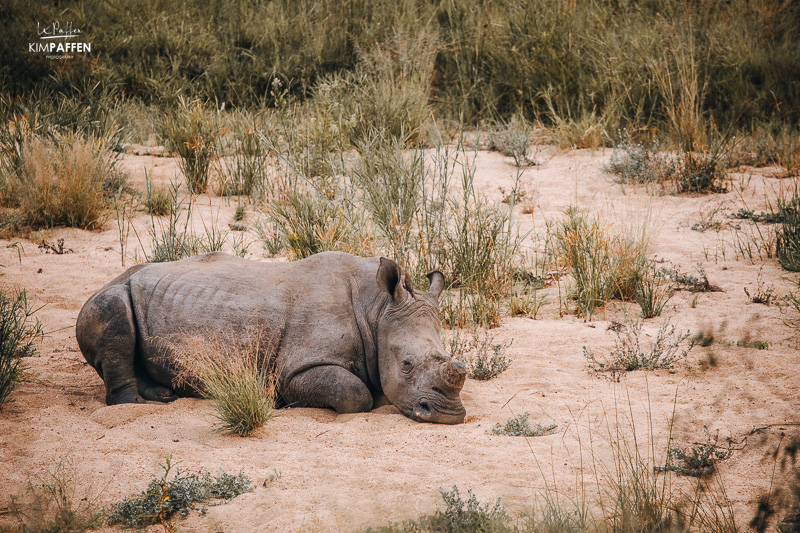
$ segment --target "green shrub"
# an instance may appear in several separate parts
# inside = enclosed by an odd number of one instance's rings
[[[558,426],[554,423],[545,425],[538,423],[533,428],[528,421],[530,413],[524,412],[517,416],[508,419],[504,425],[497,423],[490,433],[497,435],[535,437],[549,435],[553,433]]]
[[[528,149],[530,142],[530,137],[527,129],[522,120],[518,117],[514,117],[511,121],[505,122],[489,130],[487,146],[488,149],[497,151],[513,159],[517,167],[536,163],[528,158]]]
[[[114,505],[111,513],[108,517],[108,524],[113,525],[118,524],[126,528],[143,528],[150,525],[159,524],[170,529],[174,526],[169,519],[176,513],[180,513],[184,518],[192,510],[198,510],[205,514],[206,507],[197,504],[204,504],[213,500],[217,500],[216,504],[226,503],[239,495],[253,490],[250,479],[243,473],[236,475],[221,472],[214,477],[208,471],[196,473],[185,473],[176,468],[173,477],[169,480],[169,475],[173,468],[171,456],[168,456],[162,466],[164,473],[160,478],[153,478],[146,489],[138,496],[125,499]]]
[[[642,331],[642,326],[640,322],[629,323],[613,329],[616,336],[615,346],[604,360],[600,361],[590,349],[584,346],[583,352],[588,361],[588,367],[591,372],[598,373],[610,372],[612,379],[619,379],[621,373],[641,369],[649,370],[673,368],[675,362],[681,358],[685,359],[696,342],[691,341],[687,348],[681,349],[681,345],[690,335],[689,331],[676,333],[676,327],[667,320],[660,327],[655,340],[647,350],[642,347],[640,339]]]
[[[555,234],[556,247],[573,280],[573,292],[580,314],[586,318],[591,318],[596,308],[604,306],[611,298],[618,298],[629,301],[635,298],[637,282],[642,278],[643,271],[648,263],[647,256],[650,241],[645,230],[641,232],[628,231],[615,234],[603,225],[599,217],[588,217],[576,208],[572,207],[567,210],[567,218]]]
[[[21,358],[31,356],[36,353],[34,342],[43,336],[43,331],[39,322],[33,318],[36,311],[28,302],[26,291],[19,290],[9,295],[4,291],[0,291],[0,410],[9,400],[9,396],[15,387],[21,376],[24,367]]]
[[[233,152],[229,153],[219,159],[218,167],[221,184],[221,192],[223,196],[234,196],[238,195],[255,196],[262,196],[266,190],[267,166],[269,158],[269,148],[259,139],[257,131],[263,121],[256,115],[239,110],[231,119],[231,143],[228,150]]]
[[[161,125],[161,136],[168,150],[177,154],[180,159],[179,165],[184,175],[189,192],[193,194],[205,193],[207,187],[211,164],[217,152],[220,133],[220,129],[216,115],[206,110],[204,105],[199,100],[189,101],[181,98],[176,109],[165,116]]]
[[[636,287],[635,299],[641,308],[643,318],[652,318],[661,315],[664,308],[674,293],[673,282],[669,272],[663,268],[659,269],[651,262],[645,269],[640,278],[637,280]]]
[[[146,196],[144,201],[144,205],[148,213],[157,216],[165,216],[170,214],[174,210],[176,198],[170,188],[162,186],[156,187],[149,176],[146,176]]]
[[[733,452],[730,439],[727,446],[719,446],[719,437],[718,432],[712,437],[708,430],[707,426],[703,426],[706,436],[706,442],[698,444],[685,448],[675,446],[668,448],[666,466],[656,468],[662,472],[671,471],[681,475],[696,477],[706,477],[712,475],[716,470],[716,463],[730,458]],[[678,461],[677,465],[673,460]]]
[[[478,380],[487,380],[497,376],[510,366],[511,360],[504,355],[506,351],[513,341],[497,343],[489,331],[484,331],[482,336],[478,330],[454,330],[448,335],[443,335],[443,343],[450,354],[464,364],[470,378]]]
[[[629,184],[639,185],[654,184],[661,184],[670,177],[673,169],[669,160],[665,157],[659,154],[659,145],[657,141],[650,143],[634,142],[629,133],[625,132],[613,151],[605,171],[617,175],[617,182],[624,185]]]

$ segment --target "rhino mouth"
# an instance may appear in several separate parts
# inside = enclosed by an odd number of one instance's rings
[[[420,422],[424,422],[450,424],[462,424],[465,418],[466,412],[460,400],[447,402],[451,405],[444,405],[440,402],[436,402],[426,398],[422,398],[411,408],[404,412],[410,419]]]

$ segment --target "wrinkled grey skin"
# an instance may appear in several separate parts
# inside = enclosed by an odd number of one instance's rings
[[[385,258],[361,258],[338,252],[326,252],[293,263],[258,263],[216,252],[172,263],[135,265],[92,296],[84,305],[77,320],[76,333],[81,351],[106,384],[106,404],[169,400],[196,392],[187,387],[174,387],[175,370],[163,340],[190,333],[222,333],[264,326],[280,335],[275,364],[279,372],[278,392],[287,405],[331,408],[340,413],[365,412],[382,402],[384,397],[408,417],[421,422],[461,423],[466,415],[459,396],[467,371],[444,351],[440,338],[437,299],[444,285],[442,273],[430,273],[431,292],[416,291],[395,263]]]

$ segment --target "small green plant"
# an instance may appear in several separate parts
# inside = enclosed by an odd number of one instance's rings
[[[260,117],[244,111],[237,111],[232,118],[232,124],[231,128],[232,142],[230,147],[233,153],[219,159],[217,167],[223,196],[231,196],[244,195],[252,197],[259,197],[264,194],[267,184],[267,166],[269,159],[270,150],[260,139],[257,133],[261,121]]]
[[[24,367],[21,358],[34,355],[36,351],[34,342],[43,336],[43,332],[40,322],[33,317],[37,310],[29,304],[26,291],[20,290],[8,294],[0,289],[0,410],[9,400],[9,395],[14,389],[21,376]]]
[[[636,284],[636,289],[635,300],[640,305],[642,312],[642,317],[646,319],[660,316],[665,306],[672,296],[674,292],[673,284],[668,272],[664,269],[659,269],[652,263],[644,270],[643,274]]]
[[[159,186],[155,187],[150,176],[146,174],[146,196],[144,202],[144,206],[148,213],[157,216],[165,216],[170,214],[174,208],[176,199],[169,187]]]
[[[146,489],[138,496],[127,498],[115,505],[107,520],[110,525],[120,525],[126,528],[143,528],[156,523],[166,527],[172,527],[171,518],[176,512],[185,518],[191,510],[197,510],[205,515],[206,507],[198,504],[217,505],[228,502],[237,496],[253,490],[251,481],[242,471],[237,475],[221,472],[214,477],[207,471],[196,473],[185,473],[176,467],[172,479],[168,478],[174,467],[171,456],[167,456],[162,467],[164,471],[163,475],[152,479]]]
[[[769,305],[776,302],[778,298],[774,291],[775,291],[774,286],[770,286],[765,289],[762,278],[762,273],[763,267],[759,269],[757,277],[757,285],[756,290],[752,296],[747,287],[744,287],[744,292],[753,303]]]
[[[251,331],[245,343],[237,342],[232,335],[220,334],[215,336],[189,337],[182,339],[179,345],[174,348],[179,374],[178,381],[186,384],[199,391],[213,402],[221,431],[246,436],[277,416],[276,407],[276,375],[272,368],[274,356],[279,339],[269,336],[265,331]]]
[[[538,423],[533,428],[528,421],[530,413],[524,412],[517,416],[509,419],[503,424],[498,423],[489,432],[495,435],[518,436],[532,437],[545,436],[554,433],[558,425],[554,423],[543,425]]]
[[[215,114],[209,113],[200,100],[188,101],[181,97],[177,109],[165,117],[161,127],[161,135],[168,149],[178,155],[180,159],[179,165],[184,176],[189,192],[193,194],[197,194],[205,192],[208,185],[209,171],[213,160],[217,152],[220,131]]]
[[[696,341],[691,341],[687,348],[681,349],[681,345],[690,335],[690,331],[676,332],[676,327],[667,320],[660,327],[655,340],[649,348],[645,350],[641,345],[642,322],[625,323],[624,327],[615,328],[614,332],[616,336],[615,345],[607,357],[601,362],[589,347],[583,346],[584,355],[587,359],[589,371],[596,373],[610,373],[612,379],[618,380],[622,373],[641,369],[648,370],[673,368],[676,361],[682,358],[685,360]]]
[[[687,151],[679,153],[673,176],[678,193],[690,193],[727,192],[727,174],[725,170],[726,166],[719,153],[703,153]]]
[[[103,526],[103,513],[98,504],[96,495],[86,495],[78,492],[79,477],[73,458],[66,458],[60,460],[54,469],[36,481],[29,481],[25,494],[12,496],[9,512],[20,521],[21,525],[18,531],[28,533],[80,533]]]
[[[718,286],[711,284],[705,271],[702,265],[697,263],[697,274],[681,273],[676,269],[665,269],[664,272],[677,285],[676,290],[687,290],[693,293],[704,292],[717,292],[722,291]]]
[[[746,348],[750,348],[760,350],[766,350],[770,348],[772,344],[771,342],[762,340],[751,340],[739,339],[736,343],[737,346]]]
[[[246,215],[246,209],[245,205],[241,204],[237,206],[234,215],[234,221],[239,222],[243,221]]]
[[[716,463],[730,458],[733,452],[730,440],[726,448],[719,446],[719,431],[712,438],[707,426],[703,426],[707,441],[685,448],[675,446],[669,448],[667,452],[667,461],[665,466],[655,468],[660,472],[672,471],[680,475],[696,477],[704,477],[712,475],[716,469]],[[672,461],[678,461],[677,465]]]
[[[469,378],[480,380],[488,380],[500,374],[510,366],[511,360],[504,355],[506,351],[513,341],[496,343],[494,337],[486,330],[482,336],[478,330],[472,330],[469,334],[471,338],[464,336],[463,330],[457,330],[450,334],[449,338],[444,338],[444,344],[451,355],[462,362],[467,369]]]

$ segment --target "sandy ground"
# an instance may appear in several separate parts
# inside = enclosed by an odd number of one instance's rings
[[[526,169],[523,182],[535,209],[532,215],[519,215],[525,228],[540,232],[572,203],[625,223],[640,223],[647,217],[653,231],[654,256],[692,273],[699,262],[722,292],[700,294],[693,308],[691,293],[677,292],[661,318],[646,321],[644,329],[650,340],[667,317],[683,329],[714,331],[717,344],[692,350],[687,363],[672,370],[630,373],[618,383],[588,373],[583,345],[601,354],[613,346],[614,334],[606,329],[611,320],[622,320],[622,307],[615,303],[587,322],[572,315],[558,316],[555,287],[538,320],[506,317],[493,333],[498,341],[514,341],[506,354],[514,361],[506,372],[488,382],[468,380],[461,395],[469,417],[464,425],[446,426],[415,423],[389,405],[366,414],[340,415],[321,409],[290,409],[247,439],[214,432],[215,416],[207,400],[182,399],[170,404],[105,406],[103,383],[79,352],[73,331],[78,312],[88,296],[123,271],[117,227],[112,219],[101,233],[60,228],[42,235],[49,242],[61,237],[74,254],[47,254],[25,239],[22,261],[0,241],[1,287],[25,287],[49,335],[39,344],[40,357],[27,360],[30,379],[16,387],[12,402],[0,414],[0,510],[33,479],[53,469],[60,459],[71,458],[77,471],[77,492],[107,505],[142,491],[168,454],[186,470],[243,471],[255,481],[255,490],[200,516],[196,513],[177,523],[184,531],[350,531],[433,512],[441,503],[438,487],[472,488],[482,501],[499,497],[514,516],[529,510],[547,494],[557,494],[566,506],[571,498],[582,497],[595,506],[603,499],[596,482],[615,472],[614,449],[633,447],[634,432],[641,452],[663,459],[670,429],[680,445],[704,440],[703,426],[740,444],[718,473],[742,527],[750,520],[757,497],[769,486],[774,464],[764,456],[785,435],[797,437],[797,427],[783,424],[800,422],[800,363],[796,329],[787,324],[793,312],[750,302],[743,289],[755,290],[758,275],[781,296],[793,288],[796,276],[782,271],[775,259],[750,260],[737,257],[732,230],[697,232],[690,227],[717,209],[718,222],[745,203],[752,209],[765,209],[765,198],[789,184],[767,171],[751,169],[733,176],[731,193],[694,197],[661,196],[617,185],[602,169],[611,152],[543,153],[542,164]],[[494,199],[510,188],[514,166],[501,154],[480,152],[477,163],[477,185]],[[525,410],[533,421],[558,423],[556,434],[530,439],[489,435],[488,429]],[[177,172],[175,159],[129,154],[121,163],[142,188],[145,168],[158,181],[166,181]],[[236,208],[219,198],[202,196],[196,204],[198,220],[226,225]],[[150,245],[142,213],[128,239],[128,252]],[[768,351],[735,346],[739,339],[771,341]],[[704,370],[700,363],[711,351],[718,365]],[[258,242],[249,246],[253,260],[263,256]],[[0,525],[13,523],[8,515],[0,514]],[[751,429],[778,424],[749,436]],[[688,484],[684,478],[675,480],[675,487]]]

